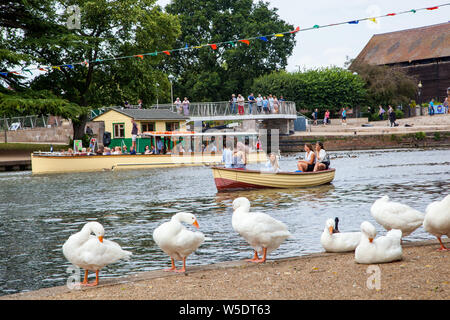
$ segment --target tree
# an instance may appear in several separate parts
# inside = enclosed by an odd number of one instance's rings
[[[284,98],[295,102],[298,110],[305,109],[311,111],[317,107],[322,114],[327,108],[331,112],[337,113],[343,107],[357,107],[364,103],[366,92],[364,88],[365,83],[360,77],[347,70],[336,67],[330,67],[291,73],[283,72],[276,72],[255,79],[251,90],[256,94],[266,95],[271,94],[278,96],[283,95]]]
[[[228,100],[232,93],[248,94],[254,78],[286,67],[287,61],[295,45],[295,35],[288,34],[284,37],[276,38],[269,38],[265,41],[258,39],[250,41],[249,45],[236,41],[240,39],[289,31],[295,28],[279,18],[276,8],[270,9],[268,3],[260,1],[255,3],[251,0],[218,0],[214,1],[202,0],[174,0],[166,6],[166,12],[179,16],[181,25],[182,35],[177,39],[176,46],[178,48],[220,43],[214,51],[211,47],[204,47],[200,49],[186,50],[172,56],[166,70],[177,78],[173,89],[179,97],[188,96],[191,101],[215,101]]]
[[[0,31],[11,35],[6,47],[10,51],[28,57],[28,61],[40,65],[67,65],[59,69],[53,69],[37,76],[24,85],[34,91],[51,90],[56,97],[65,99],[81,107],[82,112],[76,117],[72,118],[74,125],[74,137],[82,137],[89,109],[97,107],[122,104],[123,100],[136,101],[140,98],[148,105],[155,101],[157,93],[156,83],[160,83],[160,88],[169,88],[169,82],[162,68],[163,56],[149,57],[132,57],[140,54],[159,50],[173,44],[180,31],[180,26],[176,17],[163,12],[159,6],[155,5],[156,0],[98,0],[94,1],[82,0],[45,0],[40,1],[20,1],[17,8],[8,8],[11,10],[28,12],[22,23],[11,21],[3,24]],[[71,15],[66,9],[71,5],[79,6],[81,14],[80,29],[68,29],[65,24]],[[38,28],[29,28],[27,23],[31,18],[40,21]],[[130,56],[131,58],[115,60],[109,58],[119,56]],[[69,64],[89,60],[90,64]]]
[[[414,77],[410,76],[402,69],[393,67],[372,65],[366,63],[354,62],[349,66],[349,70],[355,72],[364,80],[367,93],[366,105],[371,106],[373,111],[377,110],[377,106],[382,105],[384,106],[391,105],[395,106],[400,105],[409,105],[411,99],[414,99],[416,92],[416,81]]]

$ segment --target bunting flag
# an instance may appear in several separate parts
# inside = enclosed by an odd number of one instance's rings
[[[213,44],[205,44],[191,47],[186,43],[184,47],[177,49],[166,50],[129,56],[123,56],[101,59],[97,59],[93,61],[83,60],[85,61],[80,62],[50,66],[39,66],[35,68],[27,68],[23,67],[21,70],[32,74],[31,70],[49,71],[49,70],[54,69],[61,70],[61,67],[65,67],[70,69],[74,69],[74,65],[84,65],[85,67],[89,67],[89,63],[96,62],[100,62],[131,58],[139,58],[143,61],[144,55],[157,56],[160,52],[170,56],[172,52],[193,49],[200,49],[206,46],[212,47],[210,49],[216,50],[218,45],[229,44],[233,47],[236,47],[237,42],[242,42],[249,46],[250,40],[259,39],[265,42],[268,42],[270,37],[280,38],[290,34],[294,34],[298,32],[304,31],[347,24],[357,24],[361,21],[369,20],[375,23],[378,23],[377,19],[387,17],[397,16],[403,14],[412,13],[416,13],[419,11],[432,11],[446,6],[450,6],[450,3],[446,3],[437,6],[427,7],[394,13],[394,12],[376,17],[370,17],[343,22],[323,25],[319,26],[317,23],[312,27],[302,29],[298,26],[293,30],[267,35],[260,35],[246,39],[232,40],[222,42]],[[19,71],[10,71],[0,72],[1,76],[8,76],[10,73],[19,75],[23,72]]]
[[[28,69],[22,69],[22,72],[28,72],[31,76],[32,74],[32,72]]]

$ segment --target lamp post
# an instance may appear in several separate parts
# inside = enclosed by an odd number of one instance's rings
[[[173,112],[173,80],[174,76],[173,75],[169,75],[168,78],[170,82],[171,88],[171,108]]]
[[[421,95],[422,84],[421,81],[419,81],[418,86],[418,98],[420,113],[421,116],[422,114],[422,110]]]
[[[159,83],[156,83],[156,98],[157,102],[156,100],[157,104],[157,108],[159,108],[158,97],[158,91]]]

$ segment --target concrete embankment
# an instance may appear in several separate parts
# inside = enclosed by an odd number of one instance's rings
[[[403,242],[403,257],[401,261],[368,266],[354,263],[354,252],[340,254],[328,253],[318,253],[297,257],[273,260],[269,260],[264,264],[254,264],[243,261],[233,261],[201,266],[187,266],[187,274],[180,274],[156,270],[114,279],[100,279],[100,285],[96,287],[85,287],[79,290],[71,290],[64,286],[42,289],[36,291],[4,296],[0,298],[5,300],[52,299],[86,300],[97,299],[137,299],[163,300],[170,299],[211,300],[222,299],[226,300],[257,299],[268,300],[333,299],[450,299],[450,252],[438,251],[439,245],[436,239],[422,242]],[[445,238],[444,242],[448,247],[450,242]],[[249,248],[249,258],[252,253]]]

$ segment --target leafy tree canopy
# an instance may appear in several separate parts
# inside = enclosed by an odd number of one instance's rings
[[[203,48],[173,55],[166,70],[176,77],[174,92],[176,96],[187,96],[192,101],[215,101],[228,100],[232,93],[248,94],[254,78],[276,70],[284,69],[295,45],[295,36],[290,34],[280,38],[270,39],[266,42],[258,39],[250,41],[250,46],[243,43],[229,43],[218,45],[217,49]],[[251,0],[218,0],[214,1],[200,0],[174,0],[166,6],[166,12],[179,16],[182,33],[176,43],[176,48],[206,44],[212,44],[229,41],[293,30],[294,26],[283,21],[278,15],[276,8],[270,8],[267,2],[260,1],[255,3]]]

